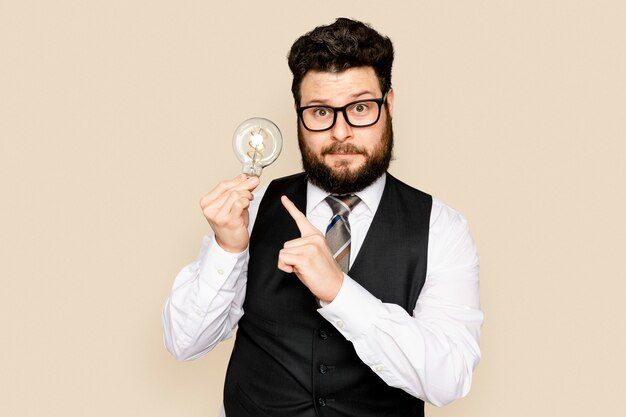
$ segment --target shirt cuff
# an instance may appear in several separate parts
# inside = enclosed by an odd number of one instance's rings
[[[339,292],[335,298],[331,303],[325,303],[318,311],[324,318],[336,327],[339,332],[343,334],[346,339],[351,341],[361,337],[369,332],[379,314],[379,310],[383,307],[383,303],[345,273],[344,280]]]
[[[217,243],[215,237],[212,235],[207,243],[207,249],[200,261],[199,270],[199,276],[202,282],[212,289],[216,294],[231,274],[237,270],[242,269],[247,257],[247,249],[239,253],[232,253],[225,250]]]

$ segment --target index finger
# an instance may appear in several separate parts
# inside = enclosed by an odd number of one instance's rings
[[[308,235],[320,233],[318,229],[313,226],[306,217],[295,205],[289,198],[283,195],[281,198],[282,203],[296,223],[297,226],[300,232],[303,237]]]
[[[249,191],[253,191],[260,183],[260,178],[256,176],[246,176],[245,174],[241,174],[235,179],[239,180],[239,184],[235,183],[233,188],[240,191],[246,190]]]
[[[239,175],[230,180],[227,180],[220,183],[216,189],[220,193],[230,190],[236,190],[241,191],[246,190],[251,191],[258,186],[260,181],[258,177],[253,176],[249,177],[244,174],[239,174]]]
[[[241,174],[232,179],[223,181],[218,184],[207,194],[202,198],[200,203],[203,208],[212,202],[225,198],[226,194],[230,191],[249,191],[251,192],[259,185],[260,181],[258,177],[248,177],[244,174]]]

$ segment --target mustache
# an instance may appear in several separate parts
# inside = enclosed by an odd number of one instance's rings
[[[323,156],[332,153],[351,153],[358,154],[367,155],[367,151],[365,149],[358,147],[351,143],[334,143],[327,147],[322,149],[321,154]]]

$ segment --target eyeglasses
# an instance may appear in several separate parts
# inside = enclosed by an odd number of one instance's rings
[[[386,102],[387,92],[382,98],[372,99],[367,99],[351,102],[342,107],[336,107],[316,105],[301,107],[296,109],[299,118],[305,128],[310,131],[315,132],[319,132],[329,130],[335,125],[338,113],[342,113],[344,118],[348,124],[353,127],[366,127],[371,126],[377,123],[380,117],[382,104]]]

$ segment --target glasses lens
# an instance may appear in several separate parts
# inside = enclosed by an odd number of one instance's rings
[[[351,124],[355,126],[366,126],[375,123],[379,116],[379,106],[377,102],[373,101],[361,101],[350,105],[346,109],[346,114]]]
[[[321,107],[313,107],[304,109],[302,113],[302,117],[304,124],[308,129],[313,130],[322,130],[330,128],[332,126],[334,119],[334,112],[332,108],[319,106]]]

